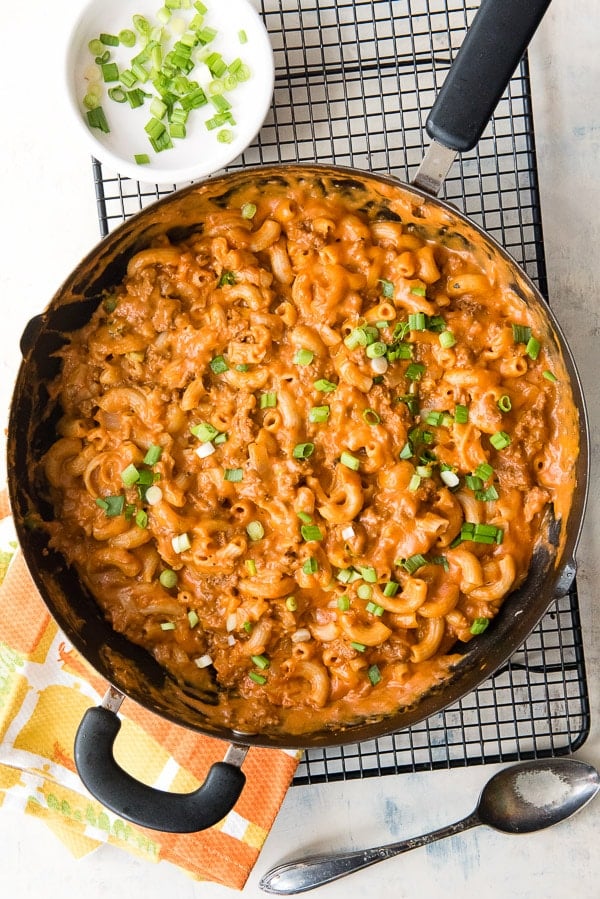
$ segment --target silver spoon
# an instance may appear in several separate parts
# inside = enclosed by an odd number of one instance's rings
[[[290,895],[306,891],[407,851],[458,833],[479,825],[486,825],[498,831],[511,834],[529,833],[549,827],[569,817],[582,808],[594,797],[600,788],[600,775],[594,767],[572,758],[553,758],[516,764],[495,774],[484,787],[475,811],[462,820],[424,835],[370,849],[326,854],[303,858],[276,866],[267,872],[258,884],[265,892],[278,895]]]

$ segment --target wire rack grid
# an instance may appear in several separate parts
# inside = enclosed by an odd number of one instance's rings
[[[424,128],[429,109],[479,4],[473,0],[260,0],[258,5],[275,51],[276,77],[272,108],[258,138],[230,168],[261,164],[329,162],[369,171],[390,173],[408,182],[422,159],[427,139]],[[589,731],[589,707],[576,587],[556,601],[521,649],[491,679],[451,708],[409,729],[370,742],[305,751],[293,783],[302,784],[571,753],[585,741]],[[444,195],[496,238],[546,294],[546,277],[527,58],[523,59],[477,148],[456,161],[443,188]],[[122,178],[92,160],[101,235],[177,186],[159,187]]]

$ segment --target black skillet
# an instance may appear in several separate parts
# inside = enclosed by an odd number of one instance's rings
[[[333,177],[355,190],[363,178],[410,192],[418,203],[440,206],[458,231],[481,244],[488,255],[510,265],[516,290],[540,314],[558,353],[563,357],[579,416],[580,453],[577,465],[577,488],[569,521],[556,521],[536,552],[526,583],[506,600],[492,627],[468,648],[450,679],[411,707],[389,717],[298,737],[267,733],[241,734],[213,725],[172,689],[172,683],[148,655],[112,630],[75,574],[56,553],[49,551],[42,530],[29,527],[33,517],[51,517],[44,487],[30,472],[52,441],[59,412],[52,406],[45,386],[58,372],[52,352],[65,342],[64,334],[83,326],[96,306],[103,289],[121,281],[128,259],[156,236],[194,223],[195,198],[203,191],[223,192],[243,179],[279,178],[297,167],[276,166],[237,172],[180,190],[132,217],[94,248],[57,292],[45,312],[31,321],[22,336],[23,361],[17,379],[10,412],[8,448],[9,491],[19,541],[31,574],[48,608],[70,641],[111,685],[103,704],[86,712],[76,737],[75,756],[79,775],[92,794],[121,817],[157,830],[179,832],[199,831],[219,821],[234,806],[246,780],[240,767],[249,746],[306,748],[369,740],[413,725],[451,705],[492,675],[521,645],[555,599],[568,591],[575,576],[575,552],[583,521],[588,479],[588,426],[580,383],[571,354],[554,316],[531,281],[498,244],[474,224],[436,196],[456,154],[474,147],[548,6],[550,0],[484,0],[427,121],[427,133],[434,139],[412,184],[405,186],[393,178],[327,166],[302,167],[308,175]],[[193,794],[171,794],[149,788],[121,769],[113,758],[113,744],[120,727],[117,711],[125,695],[174,723],[230,742],[224,761],[213,765],[204,784]]]

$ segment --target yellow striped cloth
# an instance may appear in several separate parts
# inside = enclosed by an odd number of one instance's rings
[[[1,494],[0,507],[0,809],[14,809],[43,820],[77,858],[107,842],[153,862],[164,860],[179,866],[195,879],[212,881],[241,891],[254,865],[297,767],[298,753],[252,747],[242,767],[248,781],[234,809],[216,826],[197,834],[167,834],[131,825],[105,808],[89,795],[77,775],[73,759],[74,736],[86,708],[99,703],[108,686],[68,642],[49,614],[34,585],[16,543],[5,494]],[[227,745],[168,722],[126,699],[120,713],[123,723],[115,750],[120,764],[136,777],[161,789],[182,792],[192,791],[205,779],[210,764],[223,758]]]

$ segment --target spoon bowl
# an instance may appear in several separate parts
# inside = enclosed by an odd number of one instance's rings
[[[570,817],[589,802],[600,789],[600,776],[597,770],[589,764],[570,758],[554,758],[547,760],[518,764],[499,771],[483,788],[477,809],[479,822],[501,832],[515,834],[530,833],[553,825]]]
[[[274,867],[265,874],[259,884],[263,891],[277,895],[291,895],[309,890],[376,863],[479,825],[484,825],[507,834],[529,833],[549,827],[570,817],[590,802],[600,788],[600,774],[593,766],[572,758],[552,758],[519,763],[504,769],[494,775],[483,788],[477,807],[470,815],[458,822],[420,836],[370,849],[318,855],[300,859]]]

